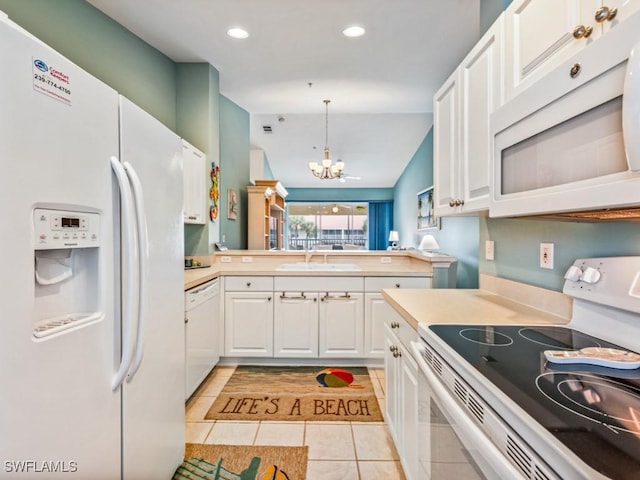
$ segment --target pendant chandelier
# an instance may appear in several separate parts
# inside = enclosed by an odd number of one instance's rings
[[[326,110],[325,129],[325,138],[324,157],[321,163],[315,162],[310,162],[309,167],[314,176],[323,179],[328,179],[341,178],[345,163],[339,160],[334,165],[329,157],[328,134],[328,105],[331,100],[324,100]]]

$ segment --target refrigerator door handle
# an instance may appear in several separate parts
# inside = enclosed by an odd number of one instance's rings
[[[130,163],[125,161],[124,168],[128,176],[132,188],[137,227],[138,249],[138,267],[139,271],[138,280],[138,313],[137,332],[134,353],[133,363],[129,370],[127,382],[131,381],[140,367],[144,352],[144,329],[146,317],[146,313],[145,309],[146,305],[148,272],[148,263],[149,249],[146,218],[142,185],[134,168]]]
[[[115,174],[119,188],[121,201],[121,227],[123,243],[122,254],[122,269],[123,282],[129,285],[134,284],[134,270],[136,251],[134,247],[134,229],[132,215],[133,202],[131,188],[125,170],[118,158],[112,156],[110,160],[112,169]],[[122,336],[122,351],[120,364],[112,383],[112,391],[117,390],[122,384],[132,362],[134,342],[133,338],[134,320],[134,305],[133,296],[123,289],[122,296],[122,324],[121,328]]]

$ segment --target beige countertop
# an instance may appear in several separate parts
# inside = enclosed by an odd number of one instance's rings
[[[297,263],[305,261],[305,252],[278,252],[233,251],[229,252],[219,252],[209,257],[191,257],[203,263],[212,265],[210,267],[184,270],[184,289],[188,290],[208,281],[221,276],[261,275],[274,276],[354,276],[358,277],[375,276],[432,276],[434,268],[456,261],[452,257],[442,256],[431,258],[412,252],[322,252],[314,252],[310,259],[311,263],[357,263],[362,270],[339,271],[331,270],[277,270],[282,263]],[[381,257],[385,257],[390,263],[381,263]],[[244,262],[248,256],[252,262]]]
[[[493,277],[481,276],[481,289],[383,289],[383,296],[402,316],[415,329],[420,323],[425,325],[446,323],[455,324],[509,324],[513,325],[556,324],[566,324],[570,321],[572,304],[570,298],[561,293]]]

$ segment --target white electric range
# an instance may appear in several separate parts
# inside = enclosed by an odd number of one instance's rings
[[[521,326],[420,325],[418,329],[423,342],[414,344],[414,354],[423,373],[420,379],[420,467],[425,479],[529,479],[540,480],[563,479],[640,479],[640,369],[617,369],[580,363],[567,365],[548,362],[543,352],[547,350],[566,351],[590,347],[600,347],[640,351],[640,257],[612,257],[576,260],[565,276],[564,293],[574,298],[573,316],[569,324],[562,326]]]

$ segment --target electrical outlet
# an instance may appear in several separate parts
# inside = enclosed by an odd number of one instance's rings
[[[231,263],[231,257],[229,256],[223,256],[220,258],[220,262],[223,263]]]
[[[381,257],[380,259],[381,263],[391,263],[391,257]]]
[[[540,243],[540,268],[549,269],[554,269],[554,243]]]
[[[222,234],[222,239],[221,237],[222,243],[224,243],[226,242],[226,235],[224,234]]]
[[[494,241],[489,240],[485,240],[485,259],[488,260],[494,260]]]
[[[245,263],[251,263],[253,260],[254,259],[250,256],[243,256],[242,258],[242,262]]]

